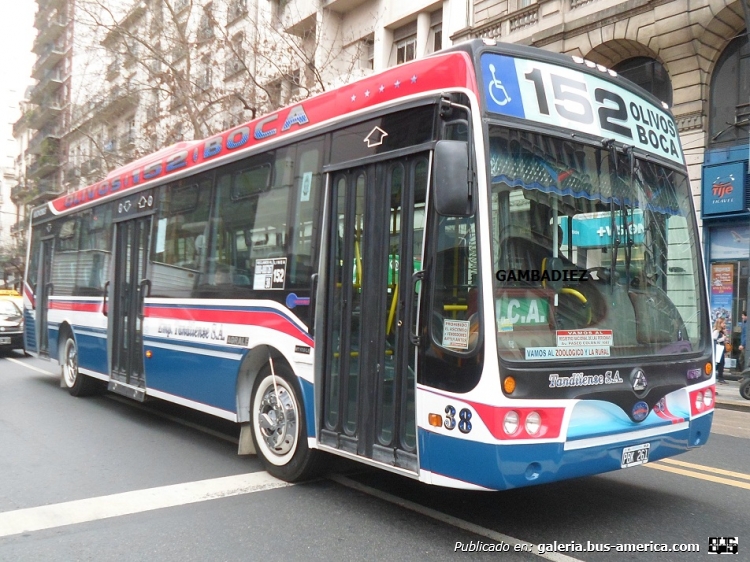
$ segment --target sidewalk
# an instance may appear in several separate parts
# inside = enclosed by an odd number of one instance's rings
[[[750,412],[750,400],[746,400],[741,397],[739,393],[739,381],[728,380],[726,385],[716,384],[717,393],[716,402],[716,408],[727,409]]]

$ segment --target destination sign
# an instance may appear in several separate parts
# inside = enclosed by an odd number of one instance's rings
[[[609,80],[610,70],[586,61],[581,62],[599,69],[602,78],[575,69],[542,62],[489,53],[485,53],[481,59],[484,95],[488,111],[609,138],[682,164],[684,160],[674,119],[667,111]]]

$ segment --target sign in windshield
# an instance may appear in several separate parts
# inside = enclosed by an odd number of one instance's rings
[[[536,61],[510,57],[486,52],[481,59],[484,95],[488,110],[495,113],[527,119],[541,123],[610,138],[681,164],[684,160],[674,119],[670,114],[654,104],[607,80],[574,69]],[[609,75],[607,68],[599,67],[605,77]]]

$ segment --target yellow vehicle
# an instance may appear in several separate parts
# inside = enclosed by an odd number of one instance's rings
[[[21,294],[17,290],[13,289],[0,289],[0,299],[7,299],[12,301],[23,311],[23,299]]]

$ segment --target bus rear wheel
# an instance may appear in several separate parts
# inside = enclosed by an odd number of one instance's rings
[[[79,372],[78,365],[78,353],[76,343],[72,335],[68,335],[63,346],[60,360],[62,380],[69,393],[73,396],[80,397],[90,395],[99,392],[100,386],[97,381]]]
[[[308,479],[316,475],[321,467],[320,453],[308,447],[304,405],[296,378],[286,365],[275,363],[275,378],[269,364],[258,373],[252,392],[251,407],[252,435],[256,450],[267,472],[273,476],[286,481],[293,482]]]

